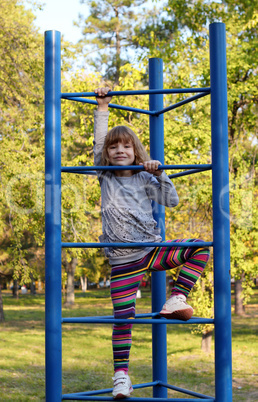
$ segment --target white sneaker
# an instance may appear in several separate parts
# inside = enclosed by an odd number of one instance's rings
[[[129,376],[122,371],[117,371],[119,372],[115,372],[115,376],[112,378],[114,382],[114,386],[112,394],[114,398],[114,399],[125,398],[130,396],[130,395],[133,391],[132,384]]]
[[[189,305],[186,302],[186,297],[182,294],[179,294],[172,296],[167,300],[162,309],[160,312],[160,315],[166,318],[171,319],[177,319],[185,321],[189,320],[192,316],[193,314],[193,308]]]

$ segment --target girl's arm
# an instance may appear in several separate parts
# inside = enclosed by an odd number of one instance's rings
[[[104,143],[108,130],[108,118],[109,116],[108,105],[111,99],[111,97],[106,96],[110,88],[99,88],[95,90],[96,95],[96,99],[98,103],[98,107],[96,111],[94,111],[94,139],[93,143],[94,145],[93,149],[94,155],[94,163],[96,166],[100,165],[102,151]]]
[[[179,202],[179,198],[176,190],[174,185],[165,172],[160,170],[161,174],[154,176],[150,176],[149,183],[147,187],[147,193],[149,198],[153,200],[162,205],[169,207],[173,207],[177,206]]]
[[[158,169],[158,166],[161,165],[161,162],[157,160],[146,161],[140,164],[144,166],[145,170],[153,176],[150,176],[150,185],[147,186],[147,193],[149,198],[153,200],[162,205],[169,207],[173,207],[177,206],[179,202],[179,198],[176,190],[172,182],[168,177],[164,171]]]

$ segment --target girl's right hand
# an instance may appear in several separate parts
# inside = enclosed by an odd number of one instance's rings
[[[94,91],[96,94],[96,98],[98,105],[98,111],[108,111],[108,105],[112,98],[111,96],[106,96],[110,90],[110,88],[106,87],[101,87],[94,90]]]

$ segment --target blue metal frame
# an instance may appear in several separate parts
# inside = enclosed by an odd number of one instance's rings
[[[167,382],[167,346],[166,325],[156,324],[152,324],[152,362],[153,380]],[[152,115],[149,117],[150,139],[150,155],[153,160],[158,160],[164,165],[164,116],[163,115]],[[160,311],[166,300],[166,271],[152,273],[152,312]],[[149,90],[163,90],[163,63],[161,59],[153,58],[149,60]],[[165,241],[165,207],[154,202],[153,205],[153,216],[161,230],[161,237]],[[163,93],[159,94],[149,94],[149,110],[163,110]],[[167,388],[158,385],[153,388],[153,397],[162,398],[167,398]]]
[[[165,272],[152,274],[155,278],[152,289],[152,313],[137,315],[134,324],[151,324],[153,329],[153,381],[149,383],[134,385],[135,389],[153,387],[153,398],[130,398],[130,402],[155,401],[207,401],[228,402],[232,401],[231,334],[231,317],[229,221],[227,108],[226,55],[225,25],[221,23],[212,23],[210,27],[210,66],[211,88],[163,89],[163,81],[162,60],[154,58],[149,60],[150,89],[141,91],[113,91],[111,95],[149,95],[149,111],[110,104],[110,107],[146,113],[150,116],[150,151],[152,157],[164,163],[164,131],[163,114],[168,111],[206,95],[211,94],[212,160],[212,165],[161,165],[161,169],[191,169],[168,176],[177,177],[202,171],[212,169],[213,205],[213,242],[186,243],[194,247],[206,245],[214,247],[214,271],[215,319],[192,317],[186,324],[215,323],[215,398],[167,384],[166,333],[166,324],[185,324],[178,320],[166,320],[160,317],[159,312],[165,300]],[[45,127],[46,145],[45,180],[46,208],[45,212],[46,230],[46,396],[46,402],[55,402],[63,400],[87,400],[112,401],[113,397],[97,396],[113,391],[110,389],[62,395],[62,354],[61,350],[62,324],[69,323],[103,323],[124,322],[128,320],[115,320],[113,316],[93,317],[61,318],[61,247],[102,247],[113,246],[113,244],[87,243],[61,243],[61,172],[88,174],[92,174],[99,169],[114,169],[114,167],[61,167],[61,99],[97,104],[96,101],[84,98],[96,96],[94,92],[88,93],[61,93],[61,34],[56,31],[46,31],[45,36]],[[198,93],[164,109],[162,95],[166,93]],[[195,399],[175,398],[167,398],[167,389],[172,389],[195,397]],[[155,205],[154,211],[156,219],[163,230],[164,226],[164,207]],[[128,247],[132,244],[117,244],[120,247]],[[141,169],[143,167],[135,166],[128,168]],[[164,244],[155,242],[155,246]],[[164,230],[161,235],[165,239]],[[136,243],[136,247],[144,246]],[[174,246],[173,242],[166,245]],[[146,246],[153,246],[150,242]]]
[[[219,402],[227,402],[232,400],[231,329],[231,294],[230,271],[230,232],[229,209],[229,176],[228,153],[228,130],[227,107],[227,79],[226,56],[226,40],[225,25],[220,23],[215,23],[210,25],[210,69],[211,91],[211,119],[212,141],[212,149],[213,215],[214,263],[214,285],[216,293],[214,300],[215,326],[215,377],[216,397]]]
[[[56,402],[61,400],[62,390],[62,386],[61,325],[61,316],[62,312],[61,297],[61,172],[60,168],[61,164],[61,100],[60,96],[61,88],[61,36],[59,32],[55,31],[48,31],[45,35],[45,279],[46,283],[45,298],[45,318],[46,322],[45,326],[46,330],[45,340],[46,390],[46,400]]]

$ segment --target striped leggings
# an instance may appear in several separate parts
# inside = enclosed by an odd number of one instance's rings
[[[147,271],[160,271],[169,270],[181,266],[177,280],[172,289],[171,294],[183,294],[187,297],[190,291],[202,273],[208,261],[210,253],[208,247],[198,248],[177,246],[179,247],[157,247],[140,260],[135,261],[121,265],[113,265],[111,271],[111,282],[110,287],[114,313],[114,317],[118,319],[126,319],[135,317],[136,294],[142,279]],[[112,341],[114,365],[115,372],[121,370],[127,372],[129,364],[129,356],[132,340],[131,332],[132,328],[132,324],[127,323],[118,325],[114,323],[113,328]],[[199,242],[203,240],[193,239],[178,239],[173,242]]]

